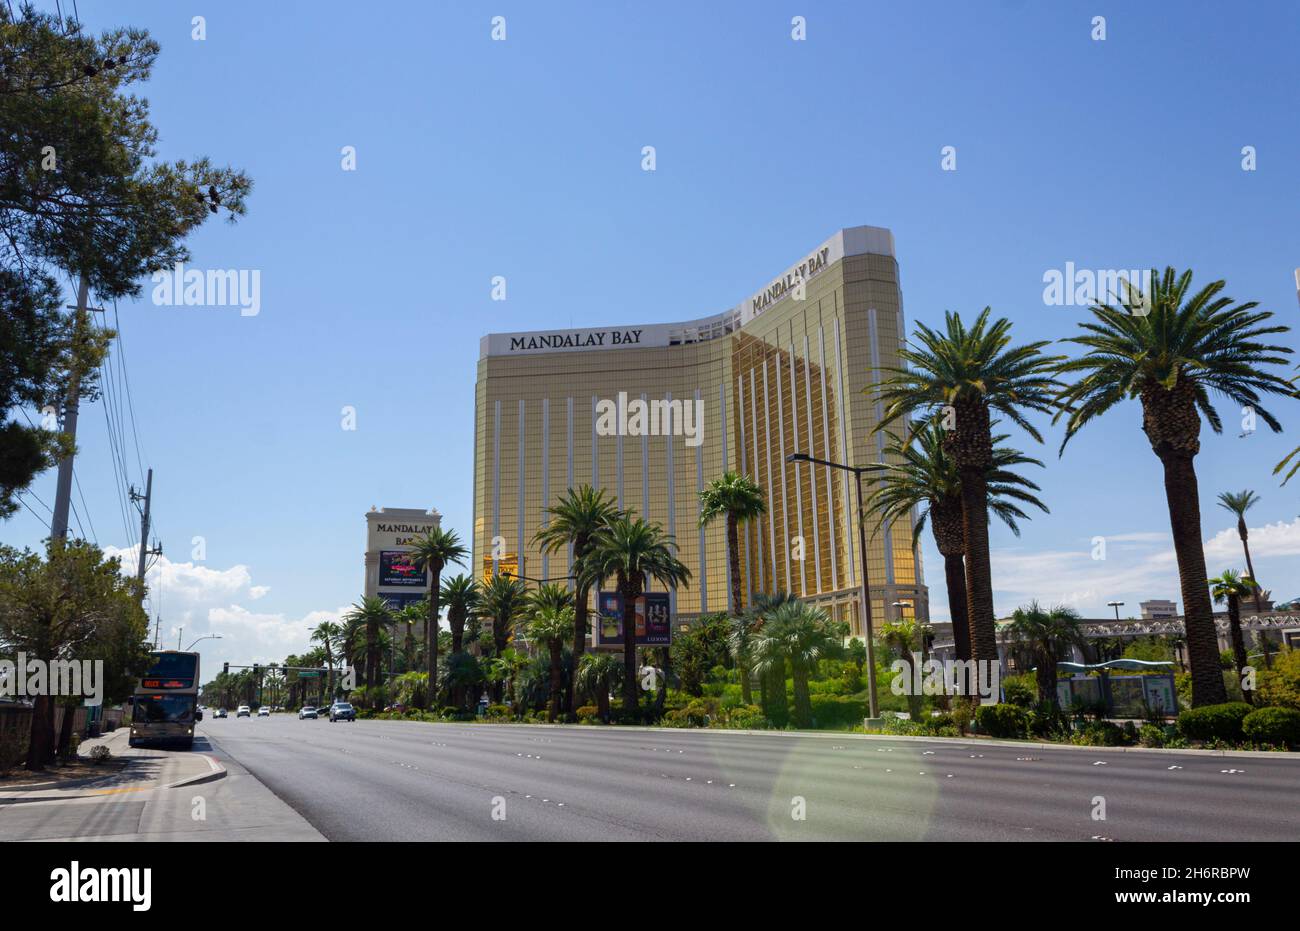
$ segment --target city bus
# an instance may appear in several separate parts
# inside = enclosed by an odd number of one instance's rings
[[[188,749],[192,747],[200,681],[198,653],[166,650],[151,652],[151,664],[145,675],[138,680],[133,696],[133,709],[129,742],[132,747],[146,745],[177,745]]]

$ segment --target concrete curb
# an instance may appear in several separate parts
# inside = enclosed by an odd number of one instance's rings
[[[187,778],[170,783],[160,787],[167,789],[196,785],[215,781],[226,777],[228,773],[224,766],[211,756],[203,755],[210,768],[208,772],[192,777]]]
[[[876,740],[947,744],[968,747],[983,746],[1089,752],[1094,753],[1181,754],[1210,757],[1273,759],[1290,759],[1300,764],[1300,753],[1284,751],[1258,751],[1125,747],[1100,747],[979,737],[940,737],[798,730],[753,730],[718,728],[672,728],[637,725],[589,725],[558,723],[528,723],[514,722],[495,724],[475,722],[432,722],[387,720],[376,723],[417,724],[440,724],[479,728],[521,727],[598,731],[662,733],[738,734],[793,738]]]

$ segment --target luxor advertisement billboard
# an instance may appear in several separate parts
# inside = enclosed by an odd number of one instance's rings
[[[668,593],[647,593],[636,600],[634,609],[635,641],[638,646],[665,646],[670,644],[671,638],[670,600]],[[597,643],[602,646],[623,646],[623,596],[616,592],[597,592]]]

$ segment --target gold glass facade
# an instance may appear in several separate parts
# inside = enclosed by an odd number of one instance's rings
[[[903,320],[897,270],[889,231],[863,227],[842,231],[773,284],[730,312],[691,323],[485,336],[477,377],[473,552],[476,569],[510,568],[526,576],[552,578],[569,573],[569,553],[542,554],[531,542],[546,518],[543,508],[568,488],[585,482],[607,489],[622,506],[661,524],[675,538],[693,579],[672,597],[678,617],[733,610],[727,579],[725,525],[698,528],[698,492],[729,468],[746,473],[766,490],[767,513],[741,529],[742,588],[747,600],[756,592],[789,591],[824,607],[861,633],[858,605],[861,556],[854,522],[854,476],[825,466],[785,462],[796,451],[854,467],[881,460],[883,442],[873,433],[881,411],[866,390],[882,368],[896,365]],[[868,514],[867,563],[875,624],[901,616],[928,618],[928,600],[909,524],[880,528]],[[646,435],[629,416],[627,429],[610,430],[609,406],[622,392],[627,400],[696,402],[703,416],[694,435],[678,416],[676,433]]]

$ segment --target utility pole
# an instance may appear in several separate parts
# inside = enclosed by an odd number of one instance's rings
[[[130,497],[133,502],[143,501],[144,505],[142,510],[140,547],[138,563],[137,579],[141,587],[141,595],[143,599],[143,586],[146,568],[146,559],[149,554],[147,542],[150,525],[150,514],[152,479],[152,467],[147,472],[146,492],[142,497],[133,488],[130,492]]]
[[[77,304],[68,308],[75,310],[73,344],[68,389],[63,412],[62,432],[71,438],[73,449],[59,462],[51,534],[52,539],[61,543],[66,542],[72,488],[81,376],[79,368],[81,363],[79,356],[88,324],[88,312],[94,308],[88,308],[89,281],[84,272],[79,278]]]

